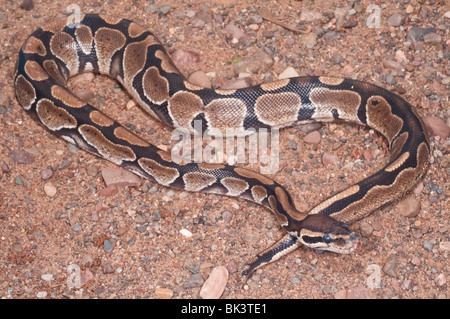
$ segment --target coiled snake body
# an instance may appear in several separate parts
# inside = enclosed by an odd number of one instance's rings
[[[347,224],[364,217],[377,208],[401,196],[413,186],[426,171],[429,157],[429,144],[423,123],[410,104],[395,94],[371,84],[354,80],[328,77],[302,77],[286,79],[237,90],[220,90],[206,89],[189,83],[174,65],[159,41],[153,34],[132,21],[87,13],[78,25],[69,25],[64,21],[56,21],[38,29],[25,41],[19,53],[15,83],[17,99],[26,111],[46,127],[71,143],[124,167],[143,177],[166,186],[197,192],[210,192],[242,197],[263,205],[273,212],[286,234],[282,239],[258,255],[245,266],[243,273],[248,275],[254,270],[277,259],[302,245],[319,249],[349,254],[356,246],[360,237],[348,228]],[[281,185],[265,176],[243,168],[219,164],[196,163],[178,164],[173,161],[169,153],[154,146],[134,134],[92,106],[82,101],[68,90],[65,85],[69,77],[85,71],[101,73],[118,80],[148,113],[170,126],[187,128],[193,133],[193,120],[201,120],[205,128],[224,131],[228,128],[247,130],[251,128],[288,126],[299,122],[341,120],[367,125],[383,134],[388,140],[392,155],[388,164],[378,172],[323,201],[306,213],[297,211],[289,194]]]

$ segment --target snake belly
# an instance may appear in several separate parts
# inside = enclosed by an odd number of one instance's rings
[[[280,80],[237,90],[206,89],[188,82],[173,63],[159,40],[142,26],[130,20],[95,14],[86,14],[78,24],[69,24],[64,20],[57,20],[38,29],[25,41],[19,53],[15,82],[16,97],[26,111],[49,130],[81,148],[104,158],[133,172],[142,177],[166,186],[196,192],[208,192],[245,198],[267,207],[287,233],[278,243],[257,255],[244,269],[245,274],[279,258],[302,244],[312,247],[329,242],[331,234],[344,236],[346,225],[364,217],[377,208],[402,196],[425,174],[428,165],[430,148],[425,127],[412,106],[398,95],[372,84],[351,79],[307,76]],[[120,82],[145,111],[157,119],[174,128],[185,128],[194,133],[193,121],[200,120],[204,129],[217,130],[238,129],[246,134],[257,128],[283,127],[303,122],[341,120],[366,125],[381,133],[387,139],[391,152],[390,161],[379,171],[359,182],[333,195],[306,212],[296,210],[290,195],[279,183],[263,175],[243,168],[220,164],[196,163],[177,164],[168,152],[160,149],[139,137],[91,105],[82,101],[67,89],[66,84],[69,78],[83,72],[93,72],[107,75]],[[331,231],[335,224],[343,228],[342,232]]]

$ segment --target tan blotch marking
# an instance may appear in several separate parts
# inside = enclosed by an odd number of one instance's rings
[[[84,106],[86,104],[70,92],[61,87],[57,85],[53,85],[51,88],[51,92],[52,96],[61,101],[67,105],[74,108],[80,108]]]
[[[158,150],[157,152],[163,160],[167,162],[170,162],[174,161],[172,159],[171,153],[168,152],[163,150]]]
[[[211,185],[216,182],[216,177],[210,174],[197,172],[188,172],[190,173],[186,173],[183,177],[183,180],[185,184],[185,189],[189,191],[199,191]]]
[[[122,18],[106,15],[99,15],[100,18],[107,23],[111,25],[115,25],[121,22],[122,20]]]
[[[198,95],[188,92],[184,91],[180,91],[176,93],[169,99],[168,108],[175,125],[181,127],[190,128],[192,120],[198,113],[203,111],[203,103],[201,99]]]
[[[27,60],[29,61],[26,61],[24,69],[27,74],[32,80],[37,81],[43,81],[47,79],[48,79],[48,75],[45,71],[40,65],[40,64],[35,61],[31,60]]]
[[[286,93],[266,94],[262,95],[257,99],[254,107],[255,113],[260,121],[266,124],[276,126],[285,125],[297,121],[298,112],[301,106],[301,99],[298,94],[290,92],[284,92]]]
[[[89,54],[90,53],[92,48],[93,38],[91,28],[88,28],[90,27],[84,25],[80,25],[75,31],[76,38],[80,45],[82,50],[85,54]]]
[[[109,139],[105,137],[101,131],[91,125],[83,124],[78,129],[80,133],[89,144],[95,147],[100,154],[107,159],[119,165],[121,164],[123,160],[132,161],[136,160],[136,155],[129,147],[113,143]]]
[[[408,158],[409,158],[410,154],[409,152],[404,152],[406,153],[401,154],[399,158],[398,158],[388,166],[384,169],[386,170],[384,171],[391,172],[397,169],[403,165]]]
[[[180,73],[176,67],[173,64],[171,60],[167,54],[160,50],[157,50],[155,53],[155,57],[161,60],[161,68],[167,73],[175,73],[179,74]]]
[[[95,110],[89,113],[89,117],[91,120],[91,121],[100,126],[107,127],[108,127],[114,124],[114,120],[107,116],[103,113],[99,111]]]
[[[37,54],[41,56],[45,56],[47,53],[47,51],[42,41],[34,36],[30,36],[32,37],[28,38],[23,46],[23,52],[29,54]]]
[[[353,185],[322,202],[311,210],[308,214],[316,214],[325,209],[332,204],[337,201],[357,193],[360,189],[361,188],[357,185]]]
[[[203,90],[204,88],[204,87],[197,85],[196,85],[185,80],[186,81],[183,81],[185,88],[189,90],[196,91]]]
[[[16,78],[15,85],[15,90],[17,98],[19,102],[25,110],[29,110],[30,109],[32,104],[35,100],[36,98],[36,94],[35,90],[33,86],[24,76],[20,75]]]
[[[221,164],[211,163],[198,163],[197,166],[202,169],[205,170],[214,170],[221,169],[225,168],[225,165]]]
[[[114,53],[122,48],[126,42],[126,37],[122,32],[108,28],[102,27],[97,30],[94,36],[94,39],[98,58],[99,70],[103,73],[110,73],[111,61],[112,57]]]
[[[55,17],[57,18],[53,17],[51,22],[49,23],[40,28],[44,31],[48,31],[51,32],[55,34],[60,31],[64,29],[65,26],[66,28],[67,22],[67,17],[64,17],[59,16]]]
[[[284,225],[288,223],[288,221],[287,217],[279,212],[277,206],[277,200],[274,195],[270,195],[268,199],[269,205],[273,212],[276,219],[279,223],[279,224]]]
[[[216,89],[215,92],[216,93],[220,95],[231,95],[233,94],[238,90],[234,89]]]
[[[128,29],[128,33],[130,37],[135,38],[146,32],[146,29],[140,25],[134,22],[131,22],[129,25]]]
[[[236,196],[242,193],[247,190],[249,186],[247,182],[245,180],[232,177],[226,177],[221,180],[221,184],[225,186],[226,187],[228,191],[228,195],[235,196]]]
[[[39,118],[44,125],[48,128],[53,131],[58,130],[62,128],[74,128],[77,126],[77,122],[75,118],[71,115],[64,109],[60,107],[55,106],[53,102],[47,99],[40,99],[37,103],[36,108],[36,112]]]
[[[307,215],[298,211],[289,203],[288,196],[286,192],[283,188],[279,187],[275,187],[275,192],[277,196],[277,198],[285,212],[293,218],[293,219],[298,220],[303,220],[306,216]]]
[[[150,144],[136,135],[131,132],[123,127],[117,127],[114,131],[115,136],[119,138],[120,139],[124,140],[133,145],[142,146],[142,147],[146,147],[150,146]]]
[[[266,91],[273,91],[282,88],[286,86],[290,83],[290,79],[282,79],[273,82],[265,83],[260,85],[261,89],[265,90]]]
[[[418,146],[417,157],[417,166],[414,168],[409,168],[402,170],[391,184],[375,186],[368,191],[364,197],[360,200],[352,203],[340,211],[332,215],[332,217],[339,221],[349,224],[366,216],[375,209],[393,200],[400,198],[416,184],[419,178],[421,178],[425,172],[428,165],[429,157],[429,151],[425,142],[423,142]]]
[[[216,128],[225,131],[226,128],[239,128],[243,126],[245,117],[247,112],[246,104],[240,99],[232,98],[224,98],[220,99],[215,99],[206,106],[205,116],[209,123],[212,128]]]
[[[130,44],[125,48],[123,60],[125,80],[131,85],[133,79],[138,72],[142,70],[146,62],[147,58],[147,50],[148,46],[154,44],[154,37],[149,35],[147,38],[139,42],[135,42]]]
[[[341,119],[360,122],[357,115],[358,109],[361,103],[361,97],[358,93],[348,90],[333,90],[325,88],[315,88],[310,93],[309,97],[316,109],[313,117],[318,119],[325,118],[333,118],[332,110],[335,109],[338,111],[339,117]]]
[[[396,158],[400,153],[402,149],[408,138],[409,134],[408,132],[403,132],[403,133],[396,137],[393,142],[392,144],[391,153],[391,158]]]
[[[59,69],[55,61],[53,60],[45,60],[43,63],[44,68],[50,77],[54,79],[56,81],[63,85],[66,83],[66,80],[59,70]]]
[[[269,185],[273,185],[274,183],[274,181],[263,175],[257,173],[253,171],[246,169],[237,167],[233,169],[236,173],[244,177],[255,179],[259,181],[264,184]]]
[[[139,158],[138,162],[142,169],[143,169],[150,175],[159,183],[163,185],[168,185],[175,181],[179,177],[179,173],[177,169],[165,166],[162,165],[151,159],[145,158]]]
[[[256,185],[251,188],[251,192],[254,199],[257,203],[261,203],[267,196],[267,190],[262,186],[260,185]]]
[[[373,96],[368,99],[366,107],[367,113],[367,121],[370,127],[374,128],[385,136],[390,144],[395,136],[397,136],[403,125],[403,120],[398,116],[392,113],[391,106],[383,97],[379,96]]]
[[[166,101],[169,97],[169,85],[168,80],[160,75],[158,68],[153,66],[147,69],[144,74],[142,81],[142,85],[145,96],[151,101],[156,104],[160,104]]]
[[[78,71],[79,63],[77,51],[77,47],[75,41],[72,36],[64,32],[58,32],[51,38],[50,43],[50,48],[53,54],[63,61],[68,69],[71,75],[75,75]]]
[[[338,85],[344,82],[344,78],[332,77],[321,76],[318,78],[321,83],[328,85]]]

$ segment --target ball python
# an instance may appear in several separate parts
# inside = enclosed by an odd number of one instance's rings
[[[142,177],[166,186],[194,192],[207,192],[239,197],[261,204],[270,210],[286,233],[279,241],[258,254],[243,267],[243,274],[248,275],[257,268],[276,260],[302,245],[316,249],[350,254],[358,245],[361,238],[347,226],[380,207],[404,195],[425,174],[429,160],[430,146],[424,124],[412,105],[399,96],[376,85],[352,79],[321,76],[309,76],[284,79],[237,90],[207,89],[188,82],[174,64],[158,38],[139,24],[126,19],[96,14],[85,14],[77,24],[58,19],[38,29],[27,38],[20,50],[15,75],[15,90],[18,101],[27,112],[49,130],[81,148],[123,167]],[[200,120],[203,128],[225,132],[227,128],[240,129],[245,133],[258,128],[279,128],[305,122],[328,121],[346,121],[368,126],[381,133],[388,141],[391,154],[390,160],[381,170],[349,187],[336,193],[306,212],[300,212],[295,208],[292,198],[284,187],[266,176],[244,168],[217,163],[178,163],[172,159],[171,154],[147,142],[68,90],[66,84],[69,78],[83,72],[93,72],[103,74],[117,80],[150,115],[174,128],[186,128],[194,133],[193,121]]]

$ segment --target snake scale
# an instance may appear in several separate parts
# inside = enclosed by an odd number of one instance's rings
[[[49,130],[81,148],[104,158],[133,172],[142,177],[166,186],[196,192],[207,192],[242,197],[269,208],[286,233],[284,237],[249,261],[242,271],[246,276],[257,268],[276,260],[302,245],[321,250],[349,253],[359,245],[359,235],[351,231],[347,225],[366,216],[377,208],[402,196],[425,174],[428,165],[430,148],[425,126],[412,106],[398,95],[372,84],[345,78],[307,76],[280,80],[242,89],[230,90],[208,89],[189,83],[173,63],[159,40],[142,26],[130,20],[95,14],[85,14],[77,25],[57,20],[36,30],[25,42],[20,50],[15,78],[16,97],[26,111]],[[168,152],[160,149],[139,137],[89,104],[85,103],[67,89],[66,84],[69,78],[82,72],[93,72],[107,75],[118,81],[149,114],[173,128],[186,128],[193,132],[193,120],[200,120],[204,128],[220,130],[283,127],[302,122],[329,121],[340,120],[366,125],[381,133],[388,141],[391,153],[390,161],[379,171],[359,182],[333,195],[306,212],[297,211],[290,195],[279,183],[263,175],[243,168],[222,164],[192,163],[177,164]]]

